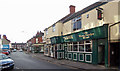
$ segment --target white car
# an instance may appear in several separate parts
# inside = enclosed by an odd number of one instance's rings
[[[24,50],[20,49],[19,52],[22,52]]]
[[[8,69],[13,69],[14,67],[14,62],[11,58],[4,54],[0,53],[0,68],[1,70]]]
[[[15,49],[11,51],[15,52],[18,50]]]

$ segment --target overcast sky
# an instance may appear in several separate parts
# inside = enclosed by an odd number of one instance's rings
[[[44,32],[43,30],[48,27],[55,23],[57,21],[62,18],[68,14],[69,14],[69,6],[72,5],[76,6],[76,12],[94,3],[98,1],[99,0],[0,0],[0,26],[1,24],[0,30],[0,34],[3,35],[5,34],[9,40],[14,43],[15,42],[22,43],[20,42],[25,42],[32,37],[38,32],[36,31],[40,31]]]

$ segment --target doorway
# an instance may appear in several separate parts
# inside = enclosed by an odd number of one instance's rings
[[[55,45],[55,57],[57,60],[57,45]]]
[[[98,64],[103,65],[105,64],[105,45],[99,45],[98,48]]]
[[[118,67],[119,65],[119,49],[120,49],[119,45],[120,43],[111,43],[110,46],[111,46],[110,49],[110,66],[113,66]]]

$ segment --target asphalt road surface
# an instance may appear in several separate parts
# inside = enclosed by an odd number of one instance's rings
[[[36,58],[31,56],[31,55],[24,53],[26,52],[22,52],[16,51],[18,52],[12,52],[11,55],[10,55],[13,60],[14,60],[15,64],[14,69],[68,69],[68,68],[61,65],[52,64],[46,61],[42,60]]]

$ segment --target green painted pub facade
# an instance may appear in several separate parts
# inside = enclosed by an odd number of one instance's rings
[[[102,64],[106,66],[107,68],[108,64],[108,26],[109,25],[105,24],[102,26],[96,27],[94,28],[81,31],[73,33],[66,35],[61,36],[57,36],[50,38],[52,47],[52,51],[54,58],[61,59],[65,59],[81,62],[93,64]]]

